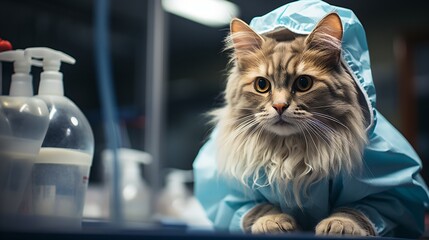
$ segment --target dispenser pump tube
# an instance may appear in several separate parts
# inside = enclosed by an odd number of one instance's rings
[[[65,62],[67,63],[74,64],[76,59],[62,52],[52,49],[44,47],[37,47],[35,48],[27,48],[25,51],[25,55],[31,58],[43,59],[43,71],[41,74],[38,95],[53,95],[62,96],[64,95],[63,80],[63,75],[60,71],[61,62]]]

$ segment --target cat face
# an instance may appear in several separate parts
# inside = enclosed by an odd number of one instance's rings
[[[325,18],[309,36],[295,36],[280,40],[282,32],[265,36],[261,36],[255,33],[244,23],[238,20],[231,24],[234,52],[233,56],[236,66],[227,87],[226,96],[229,103],[236,113],[238,122],[242,121],[249,125],[251,121],[255,126],[277,135],[288,136],[295,134],[310,134],[324,138],[328,130],[332,132],[339,128],[346,128],[350,123],[350,116],[359,118],[362,116],[353,116],[352,111],[361,111],[358,101],[358,95],[352,77],[340,63],[342,27],[333,14],[331,18]]]
[[[305,189],[312,183],[326,177],[345,172],[350,174],[362,165],[362,153],[366,138],[363,112],[359,103],[358,92],[353,79],[341,59],[342,24],[337,14],[330,14],[321,20],[312,33],[306,36],[294,34],[285,29],[279,29],[263,35],[256,34],[247,24],[237,19],[232,21],[229,47],[232,51],[231,60],[232,67],[229,75],[225,92],[225,106],[212,112],[218,129],[217,146],[218,169],[220,173],[239,179],[244,184],[250,183],[256,186],[271,186],[278,184],[286,190],[288,183],[292,183],[295,192]]]

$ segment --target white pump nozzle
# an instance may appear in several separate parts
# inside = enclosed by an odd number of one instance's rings
[[[24,55],[24,50],[17,49],[19,50],[12,50],[0,52],[0,61],[6,61],[14,63],[14,73],[12,76],[12,80],[9,95],[12,96],[32,96],[33,94],[32,76],[30,74],[31,69],[31,65],[41,65],[41,62],[35,61]]]
[[[63,62],[74,64],[76,60],[72,57],[62,52],[52,49],[44,47],[36,47],[34,48],[27,48],[25,51],[25,55],[32,59],[32,58],[43,59],[43,70],[44,70],[41,74],[38,95],[55,95],[62,96],[64,95],[63,84],[62,80],[63,76],[61,72],[59,72],[62,61]]]

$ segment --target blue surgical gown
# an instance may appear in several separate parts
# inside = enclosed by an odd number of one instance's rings
[[[194,161],[195,193],[214,225],[215,229],[234,232],[243,231],[242,222],[244,215],[256,205],[268,202],[277,206],[284,212],[293,215],[303,229],[310,231],[323,219],[329,216],[332,211],[339,207],[351,207],[364,213],[372,222],[377,233],[382,236],[419,237],[424,230],[424,214],[429,202],[429,196],[427,187],[419,174],[421,167],[421,160],[407,141],[375,108],[376,96],[371,72],[369,55],[365,33],[362,25],[351,10],[330,5],[322,1],[312,0],[303,0],[284,5],[263,16],[254,18],[249,25],[260,35],[278,28],[286,28],[295,33],[302,34],[309,34],[323,17],[332,12],[336,12],[340,16],[343,25],[342,58],[349,68],[366,101],[363,106],[368,109],[367,130],[369,141],[364,150],[363,160],[365,172],[357,177],[344,174],[339,174],[311,185],[308,198],[303,198],[303,207],[299,208],[292,198],[288,204],[285,203],[283,194],[276,190],[278,186],[261,186],[250,189],[237,180],[225,177],[217,172],[216,141],[216,128]]]

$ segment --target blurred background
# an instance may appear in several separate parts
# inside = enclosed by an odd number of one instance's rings
[[[148,132],[147,119],[147,90],[152,80],[163,80],[159,106],[161,112],[159,121],[160,127],[159,175],[162,185],[166,169],[192,170],[192,163],[209,131],[204,113],[221,103],[221,93],[225,84],[227,53],[223,53],[223,41],[229,30],[227,23],[203,23],[180,16],[174,12],[182,7],[167,5],[163,0],[164,11],[156,22],[151,21],[152,5],[162,1],[112,0],[110,7],[110,47],[114,85],[123,147],[145,151],[148,143],[144,135]],[[424,1],[396,1],[382,0],[376,1],[326,0],[331,4],[352,9],[358,17],[366,30],[371,59],[373,76],[377,91],[377,107],[409,140],[417,150],[425,165],[424,176],[429,181],[429,116],[429,21],[427,5]],[[63,64],[61,68],[64,75],[65,95],[75,102],[88,118],[95,135],[95,153],[89,181],[90,186],[103,183],[103,172],[100,153],[106,148],[106,138],[103,131],[103,120],[100,108],[100,99],[96,81],[94,25],[94,11],[95,1],[81,0],[0,0],[0,38],[9,40],[16,50],[40,45],[62,51],[74,57],[77,61],[75,65]],[[233,5],[231,13],[249,23],[253,17],[262,15],[288,2],[276,0],[229,0]],[[148,79],[152,58],[148,57],[148,43],[153,40],[151,26],[159,27],[161,39],[157,39],[163,46],[161,71],[162,79]],[[12,72],[12,66],[4,64],[5,77]],[[222,12],[207,6],[200,11],[209,9],[211,13]],[[184,7],[198,9],[198,2]],[[8,89],[9,80],[5,79],[3,89]],[[38,76],[40,70],[33,68],[33,75]],[[38,77],[35,76],[34,89],[38,87]]]

